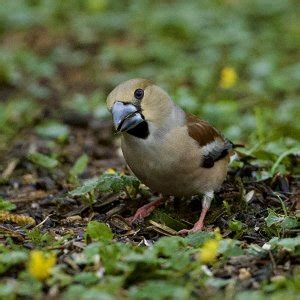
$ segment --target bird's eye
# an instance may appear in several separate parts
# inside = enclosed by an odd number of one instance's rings
[[[134,97],[139,100],[141,100],[143,98],[144,94],[144,90],[140,88],[136,89],[134,93]]]

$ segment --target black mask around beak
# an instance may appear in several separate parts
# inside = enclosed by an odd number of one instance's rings
[[[145,121],[141,114],[138,110],[138,108],[132,104],[128,103],[124,103],[120,101],[116,101],[112,108],[112,112],[113,120],[116,130],[120,132],[125,132],[130,130],[134,128],[141,123]]]

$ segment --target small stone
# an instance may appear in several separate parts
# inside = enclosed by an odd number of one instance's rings
[[[271,245],[267,243],[265,243],[262,247],[262,249],[267,250],[267,251],[271,249]]]
[[[256,281],[255,280],[252,284],[252,288],[255,289],[260,289],[260,284]]]
[[[285,276],[279,275],[277,275],[270,278],[271,282],[277,283],[284,282],[286,280]]]
[[[241,268],[239,271],[239,276],[238,276],[241,281],[251,278],[251,274],[248,269],[244,268]]]
[[[81,223],[82,221],[82,217],[78,215],[74,215],[74,216],[67,217],[67,218],[62,220],[62,222],[61,220],[62,224],[68,224]]]
[[[249,202],[254,198],[255,192],[256,191],[252,190],[248,192],[244,197],[244,198],[247,203],[251,203]]]

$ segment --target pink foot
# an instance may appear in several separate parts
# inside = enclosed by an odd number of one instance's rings
[[[144,218],[150,215],[153,210],[163,202],[163,198],[161,197],[139,208],[133,216],[132,216],[125,219],[131,223],[133,223],[135,220]]]
[[[198,220],[197,224],[196,222],[194,226],[192,229],[184,229],[179,231],[178,233],[179,235],[183,235],[184,236],[190,234],[188,233],[193,233],[198,231],[202,231],[203,227],[203,222],[200,223]]]
[[[193,228],[191,229],[184,229],[179,231],[178,234],[181,235],[186,235],[190,233],[194,233],[195,232],[200,231],[202,230],[204,225],[204,221],[206,214],[208,210],[208,207],[204,207],[202,210],[199,220],[195,223]]]

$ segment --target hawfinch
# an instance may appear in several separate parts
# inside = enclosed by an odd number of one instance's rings
[[[182,230],[180,234],[185,234],[190,231],[194,232],[202,229],[204,219],[216,191],[220,188],[227,174],[227,170],[233,146],[231,142],[227,140],[212,126],[207,122],[189,113],[185,112],[175,104],[166,92],[147,79],[132,79],[118,85],[109,95],[107,99],[107,106],[112,115],[114,125],[117,131],[121,133],[121,146],[124,157],[132,172],[146,185],[152,190],[160,193],[164,196],[188,197],[203,194],[202,211],[199,219],[191,230]],[[163,198],[159,198],[137,210],[131,221],[148,216],[154,208],[162,203]]]

